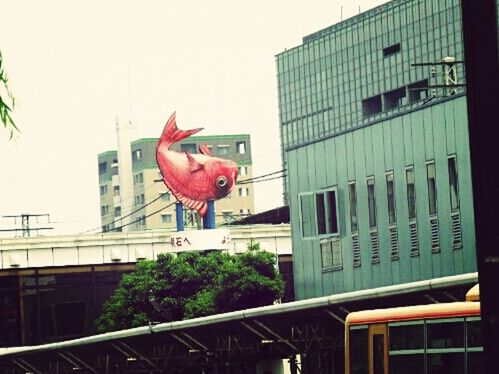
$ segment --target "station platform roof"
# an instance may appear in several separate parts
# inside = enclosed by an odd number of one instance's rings
[[[314,351],[329,350],[342,347],[344,337],[343,333],[345,317],[352,311],[441,302],[464,301],[467,291],[478,282],[478,273],[460,275],[352,292],[221,314],[188,320],[163,323],[152,323],[147,326],[36,346],[17,347],[0,349],[0,374],[53,373],[75,372],[94,373],[140,373],[163,372],[167,369],[199,368],[235,362],[254,362],[260,360],[286,358]]]

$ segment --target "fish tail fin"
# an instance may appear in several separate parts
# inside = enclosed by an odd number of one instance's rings
[[[170,117],[166,123],[159,141],[158,145],[166,146],[168,148],[173,144],[194,134],[202,130],[202,128],[193,129],[189,130],[181,130],[177,128],[176,121],[176,112],[174,112]]]

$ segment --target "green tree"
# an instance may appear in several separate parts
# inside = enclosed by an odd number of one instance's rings
[[[260,250],[258,244],[249,247],[247,252],[238,256],[232,256],[216,251],[204,255],[196,252],[183,253],[175,257],[171,254],[159,255],[157,261],[147,260],[139,262],[134,272],[124,275],[120,284],[113,295],[104,305],[102,314],[96,321],[98,332],[104,332],[146,325],[150,321],[173,321],[204,316],[271,304],[282,296],[284,288],[284,282],[275,267],[276,255]]]
[[[3,68],[3,57],[0,51],[0,120],[5,128],[10,132],[10,137],[11,139],[15,131],[19,131],[11,115],[12,110],[15,104],[15,100],[13,95],[8,86],[8,78]]]

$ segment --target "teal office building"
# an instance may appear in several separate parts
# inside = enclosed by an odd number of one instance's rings
[[[288,176],[284,183],[285,201],[290,204],[296,298],[302,299],[455,275],[476,272],[474,224],[466,100],[461,10],[459,0],[395,0],[305,37],[301,45],[276,55],[283,164]]]

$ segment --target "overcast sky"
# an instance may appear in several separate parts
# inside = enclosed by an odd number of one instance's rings
[[[281,170],[275,55],[301,44],[302,37],[352,16],[385,2],[381,0],[350,1],[344,0],[263,0],[241,1],[232,0],[92,1],[36,1],[0,0],[0,45],[11,88],[17,100],[14,117],[22,132],[13,140],[8,142],[9,134],[0,127],[0,216],[25,213],[49,213],[55,229],[49,234],[72,234],[100,226],[97,153],[116,148],[115,119],[117,115],[129,118],[138,125],[140,137],[159,137],[166,119],[176,109],[179,128],[205,127],[201,135],[247,133],[251,135],[255,176]],[[255,184],[256,212],[281,206],[282,200],[281,180]],[[0,228],[14,227],[14,221],[0,218]]]

